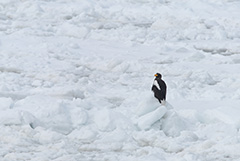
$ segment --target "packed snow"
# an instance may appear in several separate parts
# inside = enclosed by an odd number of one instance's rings
[[[236,0],[96,0],[1,0],[0,7],[0,160],[5,161],[143,161],[237,161],[240,157],[240,26],[240,1]],[[162,105],[154,98],[151,88],[156,72],[161,73],[167,85],[167,100],[166,105]]]

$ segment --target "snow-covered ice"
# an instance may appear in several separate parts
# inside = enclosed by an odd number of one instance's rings
[[[240,156],[240,58],[240,1],[236,0],[132,0],[34,0],[1,0],[0,7],[0,161],[91,161],[147,161],[208,161],[217,160],[226,161],[239,160]],[[167,103],[164,107],[152,96],[151,87],[156,72],[161,73],[167,85]]]

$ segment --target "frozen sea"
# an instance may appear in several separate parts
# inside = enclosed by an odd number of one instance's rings
[[[7,161],[216,161],[240,161],[240,5],[240,0],[83,0],[0,0],[0,161]],[[161,73],[168,88],[166,106],[161,106],[153,96],[151,89],[155,72]]]

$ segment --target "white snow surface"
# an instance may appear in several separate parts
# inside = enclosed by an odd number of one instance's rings
[[[85,0],[0,0],[0,7],[0,161],[214,161],[238,161],[240,157],[240,24],[240,0],[234,0]],[[168,87],[166,106],[162,106],[153,96],[151,88],[156,72],[161,73]]]

